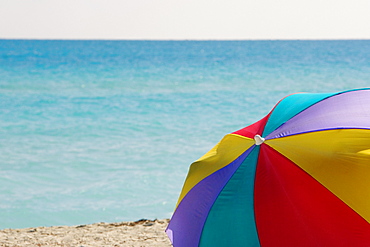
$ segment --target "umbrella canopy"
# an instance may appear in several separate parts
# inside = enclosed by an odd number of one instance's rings
[[[213,149],[191,165],[174,213],[166,232],[175,247],[212,246],[260,246],[264,247],[289,246],[370,246],[370,89],[361,89],[330,94],[293,94],[282,99],[267,116],[254,124],[225,136]]]

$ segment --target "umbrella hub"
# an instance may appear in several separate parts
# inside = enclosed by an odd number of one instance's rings
[[[257,134],[257,135],[254,136],[255,144],[256,145],[262,145],[260,144],[264,143],[265,139],[266,138],[264,138]]]

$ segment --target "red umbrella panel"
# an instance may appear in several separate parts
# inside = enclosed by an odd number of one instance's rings
[[[268,247],[285,246],[370,246],[370,89],[361,89],[329,94],[313,94],[303,93],[290,95],[280,101],[267,116],[254,124],[225,136],[213,149],[191,165],[176,208],[166,232],[175,247],[256,246]]]

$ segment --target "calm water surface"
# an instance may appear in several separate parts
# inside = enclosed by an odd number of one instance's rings
[[[290,93],[299,92],[332,92],[370,86],[370,41],[89,41],[44,41],[0,40],[0,228],[18,228],[40,226],[85,224],[103,221],[108,222],[135,220],[142,218],[170,218],[190,164],[210,149],[226,134],[246,126],[265,116],[278,100]]]

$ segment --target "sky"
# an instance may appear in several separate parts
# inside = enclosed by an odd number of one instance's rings
[[[370,39],[370,0],[0,0],[0,39],[103,39],[196,40],[301,39]]]

